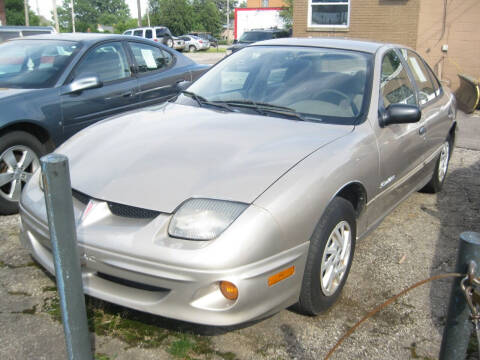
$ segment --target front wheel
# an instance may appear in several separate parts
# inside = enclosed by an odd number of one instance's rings
[[[310,244],[300,297],[296,308],[306,314],[315,315],[326,310],[332,306],[339,296],[348,276],[354,254],[356,234],[356,223],[355,212],[352,204],[343,198],[338,197],[333,199],[316,227],[310,240]]]
[[[0,136],[0,215],[8,215],[18,212],[18,203],[20,199],[21,191],[25,184],[40,166],[39,158],[46,153],[44,146],[33,136],[28,133],[21,131],[14,131]]]
[[[435,168],[430,181],[421,191],[429,193],[436,193],[441,191],[445,180],[448,168],[452,147],[452,143],[450,139],[447,139],[442,146],[439,156],[436,163]]]
[[[169,48],[173,48],[173,41],[170,37],[168,40],[167,38],[167,42],[166,44]]]

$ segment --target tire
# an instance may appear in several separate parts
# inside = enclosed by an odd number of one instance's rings
[[[172,38],[168,38],[166,44],[169,48],[173,48],[173,40]]]
[[[297,310],[307,315],[316,315],[327,310],[335,303],[339,296],[348,276],[354,255],[356,234],[356,223],[355,210],[350,202],[337,196],[328,206],[316,227],[311,237],[306,266],[303,278],[299,301],[296,305]],[[337,230],[344,228],[340,238],[344,240],[342,247],[336,239]],[[334,270],[340,270],[338,275],[333,276],[334,281],[328,282]],[[327,250],[335,252],[328,254]]]
[[[451,138],[448,138],[444,143],[441,151],[436,162],[436,163],[432,177],[425,187],[421,189],[421,192],[432,193],[437,193],[441,191],[445,180],[448,169],[449,162],[453,144]]]
[[[20,131],[13,131],[0,136],[0,215],[6,215],[13,214],[18,212],[18,204],[21,190],[30,177],[40,166],[39,159],[47,152],[45,148],[36,137],[26,132]],[[26,163],[22,164],[23,160]]]
[[[195,52],[196,51],[196,47],[194,45],[190,45],[188,49],[189,49],[189,52]]]

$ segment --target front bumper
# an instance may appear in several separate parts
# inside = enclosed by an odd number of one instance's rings
[[[238,324],[272,314],[298,301],[308,246],[308,242],[263,258],[258,257],[259,248],[254,249],[256,258],[238,253],[242,247],[227,243],[233,241],[232,230],[244,229],[242,236],[250,237],[256,226],[271,226],[269,217],[264,214],[262,209],[252,209],[258,213],[247,214],[243,223],[233,225],[217,239],[211,242],[195,242],[164,237],[163,228],[169,217],[162,214],[153,220],[142,223],[111,214],[100,216],[100,220],[93,219],[80,224],[83,204],[74,199],[74,206],[77,224],[77,234],[84,290],[86,294],[117,304],[158,315],[201,324],[225,326]],[[30,250],[34,258],[51,273],[55,273],[46,217],[28,209],[25,203],[31,205],[30,200],[23,195],[20,211],[22,221],[21,230],[21,240],[23,245]],[[217,283],[222,280],[230,281],[239,288],[239,298],[235,301],[228,300],[222,296]],[[295,273],[290,277],[272,286],[268,286],[268,278],[291,265],[295,266]],[[276,230],[257,235],[256,242],[267,241],[266,247],[276,248],[272,241],[280,241],[280,233]],[[256,217],[256,225],[248,224],[250,215]],[[231,251],[223,255],[226,250],[221,243],[225,240]],[[250,246],[241,250],[248,253]],[[119,227],[123,227],[122,233],[118,233]],[[228,239],[221,239],[225,234]],[[100,205],[98,211],[103,211]]]

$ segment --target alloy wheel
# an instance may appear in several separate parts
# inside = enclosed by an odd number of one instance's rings
[[[34,151],[28,147],[21,145],[15,145],[5,150],[0,156],[0,195],[7,200],[15,202],[19,201],[21,192],[24,185],[31,177],[35,171],[39,168],[40,164],[38,157]]]
[[[328,239],[323,253],[320,272],[320,281],[322,292],[327,296],[333,295],[339,287],[346,272],[351,254],[351,248],[352,244],[350,224],[346,221],[342,221],[335,226]]]
[[[443,181],[446,175],[448,167],[449,157],[449,143],[447,140],[443,145],[440,155],[439,163],[438,168],[438,177],[439,183]]]

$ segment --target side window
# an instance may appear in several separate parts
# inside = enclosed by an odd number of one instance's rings
[[[419,100],[420,106],[432,100],[436,97],[436,92],[427,70],[423,61],[418,55],[413,52],[409,50],[401,49],[402,54],[406,60],[413,75],[418,88],[419,94]]]
[[[165,59],[165,63],[167,67],[171,65],[173,62],[173,55],[172,55],[168,52],[164,50],[161,50],[163,55]]]
[[[134,36],[143,37],[143,30],[135,30],[133,34]]]
[[[159,38],[163,37],[165,34],[165,29],[163,28],[157,28],[156,31],[156,37]]]
[[[429,74],[432,81],[436,96],[439,96],[441,91],[441,86],[439,81],[436,76],[428,65],[426,68]]]
[[[132,51],[136,61],[140,73],[144,73],[152,71],[156,71],[167,67],[168,65],[167,61],[172,61],[171,57],[168,59],[163,56],[165,52],[160,49],[156,47],[140,43],[129,42]]]
[[[416,105],[415,91],[414,87],[409,78],[406,70],[398,55],[394,50],[391,50],[385,54],[382,61],[381,78],[381,94],[385,108],[394,103],[398,103]]]
[[[152,31],[151,29],[147,29],[145,32],[145,38],[150,39],[152,39],[153,33],[152,35]]]
[[[119,41],[114,43],[107,43],[99,46],[89,51],[89,52],[81,61],[75,71],[75,77],[77,78],[83,74],[96,74],[102,82],[106,83],[130,77],[131,75],[130,69],[125,52],[121,43]]]

